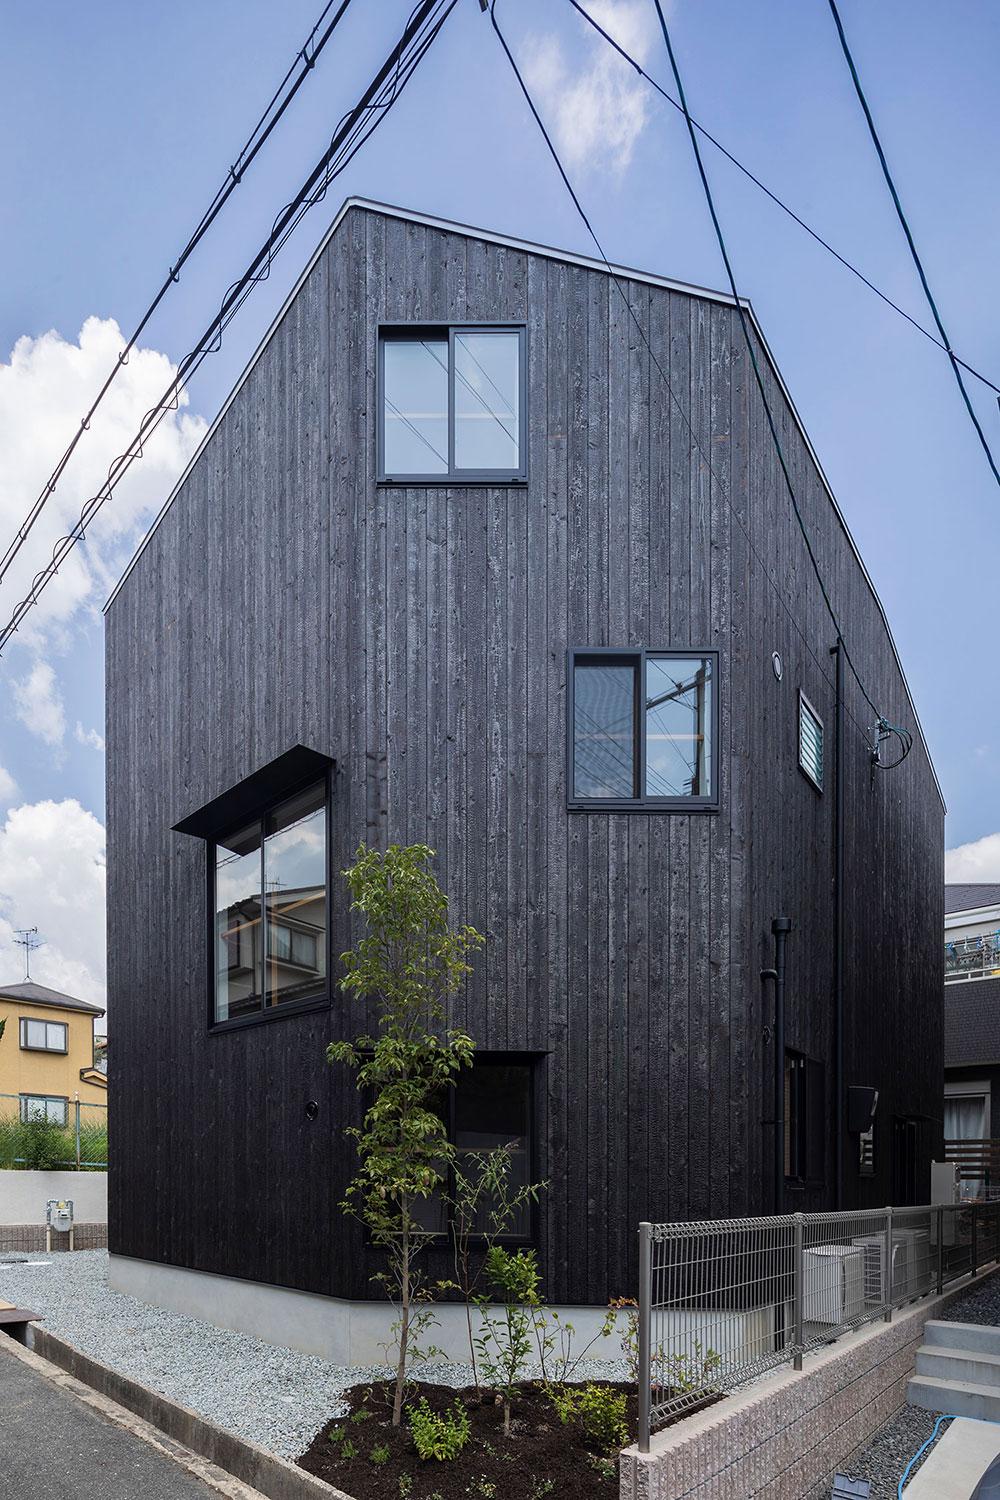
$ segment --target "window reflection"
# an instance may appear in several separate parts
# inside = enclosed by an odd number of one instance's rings
[[[574,795],[578,797],[630,799],[635,796],[635,725],[634,702],[635,670],[633,665],[608,663],[596,658],[576,665],[574,675]]]
[[[457,469],[518,471],[520,463],[519,411],[520,405],[519,380],[520,340],[517,332],[468,332],[455,334],[455,465]]]
[[[387,339],[383,345],[384,463],[386,473],[399,475],[446,474],[448,470],[448,346],[447,340]]]
[[[215,872],[217,956],[216,983],[216,1020],[224,1020],[259,1009],[261,998],[261,827],[255,823],[217,842]]]
[[[326,903],[326,824],[324,787],[316,786],[284,803],[269,819],[264,851],[264,883],[267,919],[266,1004],[273,1005],[314,994],[324,978],[327,916]]]
[[[646,661],[645,736],[646,768],[646,796],[653,797],[712,796],[711,727],[712,704],[711,658],[649,657]]]

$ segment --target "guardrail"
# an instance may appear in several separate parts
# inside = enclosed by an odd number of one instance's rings
[[[640,1452],[648,1452],[652,1429],[693,1410],[785,1363],[801,1370],[803,1355],[872,1320],[891,1318],[892,1309],[936,1290],[1000,1258],[1000,1202],[792,1215],[691,1223],[641,1224],[638,1335]]]

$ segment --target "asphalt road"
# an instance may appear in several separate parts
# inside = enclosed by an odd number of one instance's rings
[[[0,1495],[5,1500],[219,1500],[218,1494],[133,1433],[120,1428],[3,1349],[0,1334]]]

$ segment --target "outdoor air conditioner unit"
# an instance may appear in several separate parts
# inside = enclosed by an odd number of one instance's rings
[[[865,1276],[865,1258],[862,1250],[854,1246],[831,1244],[811,1247],[803,1252],[803,1316],[805,1322],[839,1324],[850,1322],[862,1315],[864,1308]]]
[[[891,1272],[891,1298],[895,1299],[918,1295],[926,1281],[930,1262],[929,1229],[906,1229],[892,1231]],[[864,1251],[864,1299],[867,1304],[881,1305],[890,1299],[886,1286],[886,1238],[884,1232],[856,1237],[853,1243]]]

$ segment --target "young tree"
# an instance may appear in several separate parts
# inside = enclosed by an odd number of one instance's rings
[[[430,867],[434,852],[426,846],[391,846],[384,853],[361,846],[345,876],[352,895],[352,909],[364,917],[368,932],[355,949],[341,956],[347,971],[340,985],[344,991],[375,1000],[378,1008],[377,1036],[330,1044],[328,1060],[345,1063],[355,1070],[357,1087],[372,1094],[361,1127],[349,1127],[361,1162],[341,1206],[362,1221],[387,1258],[387,1270],[379,1274],[400,1306],[393,1425],[399,1425],[414,1332],[424,1326],[425,1315],[415,1310],[423,1291],[414,1261],[428,1237],[414,1210],[444,1185],[454,1154],[443,1123],[440,1101],[462,1067],[471,1062],[475,1044],[463,1030],[444,1030],[448,999],[457,992],[471,968],[469,958],[484,940],[473,927],[449,928],[447,899]]]

